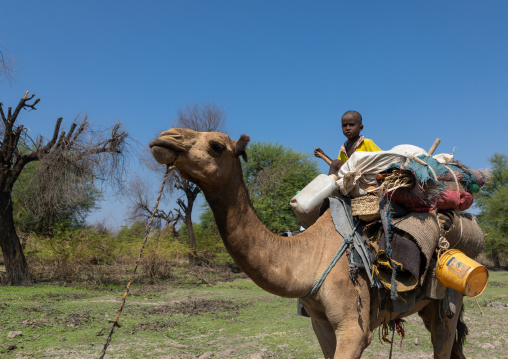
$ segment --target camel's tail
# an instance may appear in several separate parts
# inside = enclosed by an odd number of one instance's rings
[[[468,334],[468,330],[467,326],[463,320],[464,310],[464,306],[463,304],[461,310],[457,324],[457,341],[460,348],[462,350],[464,344],[466,339],[466,337]]]

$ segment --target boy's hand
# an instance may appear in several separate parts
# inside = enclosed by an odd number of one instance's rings
[[[330,165],[332,161],[332,159],[325,154],[320,148],[316,148],[314,151],[314,155],[319,158],[323,159],[326,163]]]
[[[315,148],[314,153],[315,157],[322,158],[322,157],[324,154],[324,152],[319,148]]]

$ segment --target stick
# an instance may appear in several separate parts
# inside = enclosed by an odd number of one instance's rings
[[[441,140],[438,137],[433,144],[431,148],[428,152],[428,155],[431,156],[432,156],[434,152],[440,143]]]
[[[483,313],[481,308],[476,297],[474,297],[475,300],[478,307],[480,311],[481,316],[483,316]]]

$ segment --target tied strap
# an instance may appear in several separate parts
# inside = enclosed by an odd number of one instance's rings
[[[347,248],[350,248],[353,243],[354,234],[355,234],[359,221],[358,221],[352,231],[349,235],[345,237],[339,249],[330,262],[325,270],[321,276],[319,280],[317,280],[310,292],[301,299],[307,298],[312,296],[317,293],[326,278],[339,259],[343,255]]]

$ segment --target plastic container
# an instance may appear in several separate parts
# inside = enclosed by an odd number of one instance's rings
[[[310,227],[315,222],[319,216],[319,211],[322,203],[326,198],[331,196],[336,193],[337,193],[338,189],[336,182],[338,178],[334,175],[330,175],[320,174],[304,188],[293,197],[290,202],[291,207],[296,217],[301,225],[306,228]]]
[[[451,249],[442,254],[438,259],[436,267],[436,277],[439,282],[446,287],[451,288],[469,297],[475,297],[481,294],[487,286],[488,278],[488,270],[483,266],[467,256],[462,252],[456,249]]]

